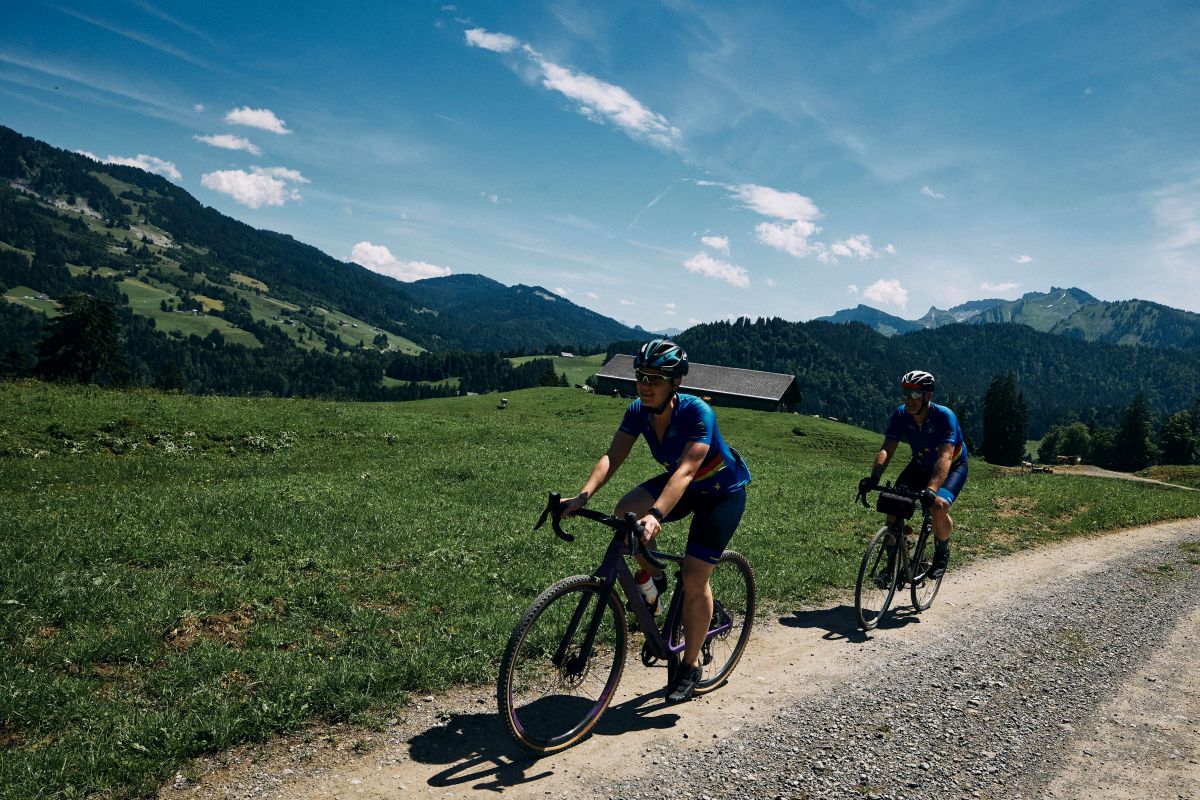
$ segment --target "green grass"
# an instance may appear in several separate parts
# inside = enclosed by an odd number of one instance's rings
[[[493,681],[504,644],[521,611],[553,580],[593,569],[608,540],[597,527],[578,521],[574,545],[531,529],[549,490],[575,492],[612,436],[626,403],[565,388],[512,391],[507,410],[496,410],[496,395],[393,404],[198,397],[0,382],[0,651],[0,795],[7,797],[133,797],[151,793],[190,758],[322,720],[370,720],[406,702],[412,693]],[[878,434],[810,417],[719,408],[723,434],[744,454],[754,474],[747,514],[732,544],[753,562],[766,614],[784,613],[851,587],[863,545],[880,517],[852,503],[854,487],[878,446]],[[1012,550],[1077,534],[1200,514],[1200,494],[1150,484],[1008,474],[976,462],[956,511],[956,565],[977,554]],[[592,504],[609,509],[624,489],[660,471],[640,444],[613,483]],[[681,548],[687,529],[673,524],[661,541]]]
[[[126,295],[130,307],[134,312],[154,319],[157,329],[165,332],[177,331],[186,336],[193,334],[203,337],[214,330],[219,331],[228,342],[241,344],[251,347],[261,347],[261,343],[249,332],[237,327],[223,319],[206,314],[194,314],[190,312],[163,311],[160,304],[164,300],[174,303],[177,299],[174,294],[139,280],[125,278],[119,285],[122,292]]]
[[[3,295],[5,301],[15,303],[44,314],[49,317],[58,317],[60,313],[58,304],[54,299],[44,300],[36,298],[39,291],[27,286],[19,285],[8,289]]]
[[[1151,467],[1137,474],[1141,476],[1174,484],[1200,489],[1200,465],[1164,465]]]
[[[569,383],[573,386],[583,384],[603,366],[606,353],[598,353],[590,355],[567,358],[559,356],[550,357],[553,362],[556,373],[566,373]],[[539,358],[548,358],[546,356],[531,355],[512,358],[510,360],[514,366]]]

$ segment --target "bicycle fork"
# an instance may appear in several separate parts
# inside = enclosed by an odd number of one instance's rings
[[[605,581],[603,592],[596,594],[596,605],[589,621],[583,640],[576,655],[568,661],[567,655],[576,633],[586,613],[591,593],[586,593],[581,596],[573,613],[572,618],[554,655],[551,660],[555,667],[565,670],[568,675],[581,673],[590,659],[597,632],[603,620],[606,598],[611,594],[613,581]]]

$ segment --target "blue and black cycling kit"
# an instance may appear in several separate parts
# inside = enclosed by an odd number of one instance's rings
[[[684,494],[666,516],[663,522],[672,522],[693,513],[685,553],[715,565],[733,535],[745,510],[745,488],[751,481],[750,472],[739,454],[725,443],[717,427],[714,413],[707,403],[691,394],[676,393],[677,404],[661,441],[653,430],[651,412],[642,406],[640,399],[634,401],[627,410],[619,429],[628,434],[645,438],[653,456],[665,469],[664,473],[642,483],[640,487],[657,499],[677,469],[684,451],[691,442],[709,445],[709,450]]]
[[[928,414],[923,424],[918,425],[902,404],[893,412],[885,432],[885,439],[908,442],[912,450],[912,461],[901,474],[897,481],[911,489],[924,489],[939,458],[939,449],[946,443],[954,447],[948,473],[937,493],[949,502],[953,502],[959,493],[967,477],[968,461],[962,430],[954,413],[947,407],[930,402]]]

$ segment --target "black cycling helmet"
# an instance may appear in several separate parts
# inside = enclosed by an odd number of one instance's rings
[[[634,359],[634,366],[635,370],[654,369],[669,377],[684,377],[688,371],[688,358],[684,350],[678,345],[668,339],[660,338],[655,338],[643,345],[638,352]]]
[[[901,379],[900,382],[902,389],[911,390],[934,391],[936,382],[934,376],[927,372],[919,370],[908,371]]]

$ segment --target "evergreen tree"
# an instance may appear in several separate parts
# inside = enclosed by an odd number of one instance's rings
[[[1191,414],[1185,410],[1171,415],[1163,425],[1160,437],[1161,445],[1161,462],[1167,464],[1190,464],[1194,462],[1196,450],[1196,441],[1193,431],[1193,422]]]
[[[1151,439],[1152,422],[1147,402],[1144,393],[1139,391],[1125,411],[1114,442],[1114,462],[1117,469],[1131,472],[1144,469],[1154,460],[1156,448]]]
[[[1015,375],[1011,372],[994,378],[985,396],[983,417],[984,427],[983,456],[990,463],[1014,466],[1020,464],[1025,451],[1025,445],[1028,429],[1028,409],[1023,395],[1017,391]]]
[[[154,387],[165,392],[182,392],[186,390],[186,385],[181,371],[178,365],[175,361],[168,361],[159,372],[154,381]]]
[[[129,382],[130,374],[119,340],[119,323],[112,304],[80,292],[63,299],[61,316],[49,320],[46,325],[46,336],[38,345],[39,360],[34,372],[38,377],[49,380],[86,383],[94,382],[123,385]]]
[[[1117,429],[1109,427],[1102,426],[1097,428],[1092,432],[1091,447],[1088,458],[1089,463],[1106,468],[1113,469],[1117,467],[1116,459],[1117,455],[1116,445],[1117,435]]]

